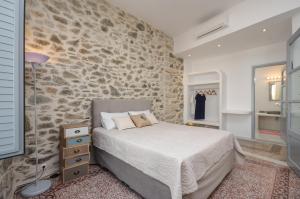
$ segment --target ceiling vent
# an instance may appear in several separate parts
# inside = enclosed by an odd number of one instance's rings
[[[228,27],[228,23],[224,22],[222,23],[221,23],[217,25],[210,28],[208,28],[200,34],[197,36],[197,40],[205,37],[209,35],[213,34],[222,30]]]

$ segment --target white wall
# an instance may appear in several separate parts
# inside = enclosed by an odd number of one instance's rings
[[[182,34],[174,37],[174,50],[175,54],[179,54],[183,53],[188,50],[195,48],[206,43],[225,36],[253,25],[276,16],[280,15],[293,10],[300,7],[300,0],[245,0],[228,10],[204,23],[194,27],[188,30]],[[196,39],[198,35],[212,26],[212,24],[218,24],[223,20],[228,21],[228,28],[198,40]]]
[[[292,33],[295,33],[300,27],[300,13],[295,14],[292,18]]]
[[[196,72],[211,70],[220,70],[223,72],[225,81],[225,91],[224,96],[226,103],[224,110],[251,110],[252,94],[251,96],[252,80],[252,66],[284,61],[286,60],[286,43],[278,43],[273,45],[242,51],[240,52],[219,57],[210,58],[205,60],[194,58],[185,60],[185,73]],[[251,138],[251,118],[249,114],[248,116],[227,116],[225,127],[240,137]]]

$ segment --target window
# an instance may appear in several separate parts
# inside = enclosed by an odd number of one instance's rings
[[[0,0],[0,159],[22,154],[24,153],[24,43],[24,0]]]

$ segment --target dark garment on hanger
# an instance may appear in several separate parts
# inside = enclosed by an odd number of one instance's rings
[[[194,119],[196,120],[201,119],[205,119],[205,103],[206,99],[205,95],[199,94],[198,93],[195,97],[196,102],[195,111]]]

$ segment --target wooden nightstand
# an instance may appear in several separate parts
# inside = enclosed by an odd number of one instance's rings
[[[61,167],[60,165],[61,175],[63,183],[88,174],[89,169],[90,153],[90,147],[91,137],[89,133],[88,126],[80,124],[71,124],[67,125],[62,125],[60,133],[60,159]]]

